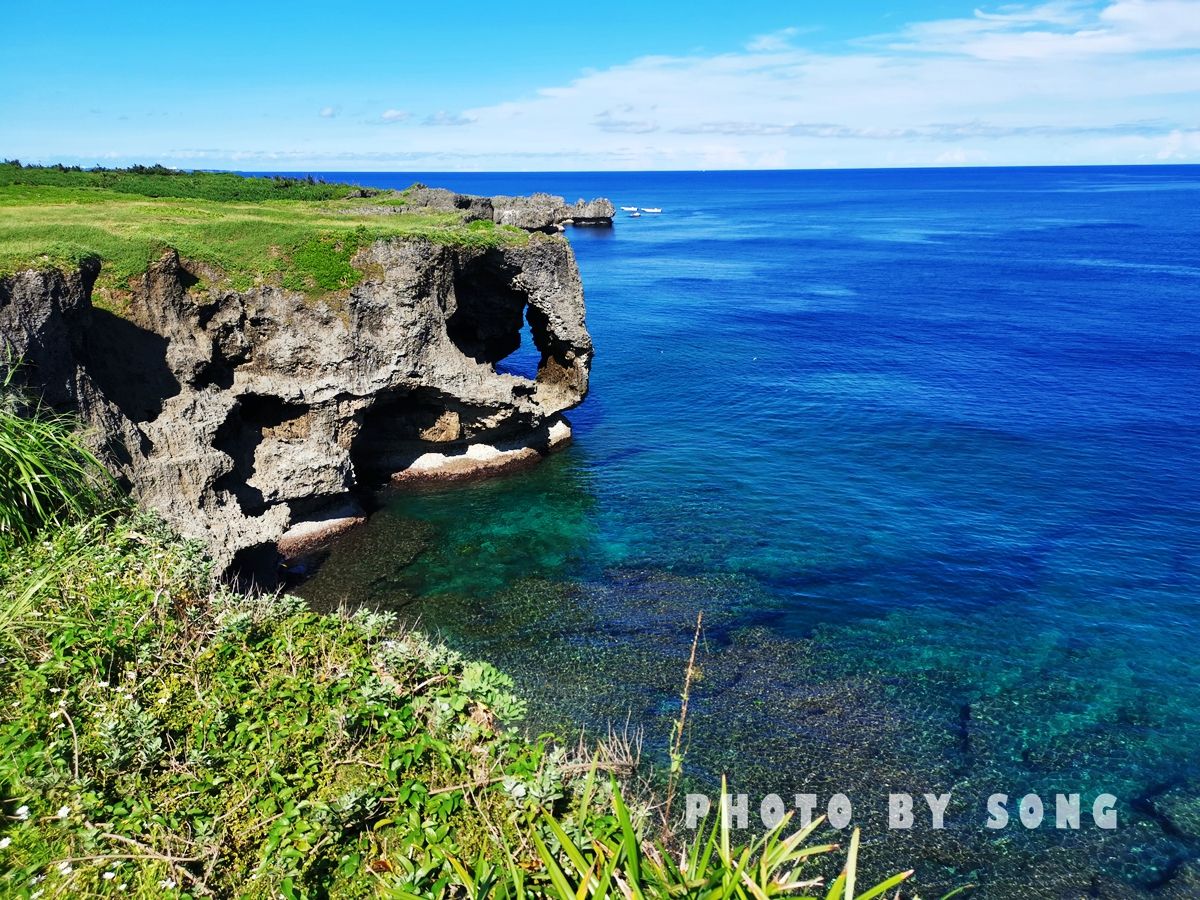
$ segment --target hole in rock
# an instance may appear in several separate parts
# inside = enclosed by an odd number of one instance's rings
[[[381,394],[370,407],[360,414],[359,429],[351,448],[351,460],[360,478],[379,480],[408,467],[419,456],[432,451],[445,451],[469,441],[498,439],[510,430],[524,427],[523,423],[506,420],[500,425],[489,425],[488,420],[495,417],[496,409],[466,404],[437,390],[419,388]]]
[[[431,437],[452,440],[456,437],[454,417],[449,414],[447,403],[434,392],[414,390],[380,394],[370,407],[361,413],[360,426],[351,448],[351,458],[356,472],[361,476],[378,481],[405,467],[425,451],[419,444]]]
[[[495,364],[517,350],[520,344],[526,295],[513,286],[512,273],[504,263],[501,255],[493,251],[465,261],[455,273],[454,282],[456,309],[447,322],[448,335],[460,351],[479,362]]]
[[[537,380],[538,371],[542,358],[542,353],[536,343],[531,325],[526,320],[519,333],[519,346],[496,364],[497,372],[515,375],[532,380]]]
[[[266,543],[240,549],[234,556],[230,569],[232,581],[240,589],[249,591],[257,589],[269,590],[275,587],[279,580],[280,558],[274,543]]]
[[[219,427],[214,439],[214,446],[231,457],[233,461],[233,469],[219,478],[215,486],[234,495],[246,514],[260,514],[267,506],[262,490],[249,484],[256,473],[256,451],[265,439],[287,440],[303,438],[307,432],[307,407],[287,402],[273,396],[248,394],[240,397],[224,423]]]

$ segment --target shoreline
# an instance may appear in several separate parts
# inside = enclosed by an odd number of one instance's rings
[[[389,475],[385,486],[409,491],[434,490],[448,486],[498,478],[535,467],[548,456],[566,449],[572,442],[573,433],[568,421],[562,416],[523,437],[492,443],[477,442],[448,451],[426,451],[406,467]],[[330,548],[338,539],[367,523],[372,513],[356,500],[347,500],[326,510],[320,515],[294,521],[275,544],[283,565],[294,563]]]

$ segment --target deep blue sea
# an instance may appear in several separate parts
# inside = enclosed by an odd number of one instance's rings
[[[547,192],[664,210],[603,229],[567,229],[582,272],[596,353],[590,399],[571,414],[575,445],[532,472],[438,493],[388,495],[368,526],[337,547],[303,592],[315,598],[394,607],[512,674],[531,705],[531,727],[642,727],[646,759],[663,757],[698,610],[706,621],[686,766],[693,783],[713,792],[722,772],[756,804],[763,793],[849,794],[875,871],[915,866],[924,896],[971,881],[981,897],[1200,897],[1200,282],[1200,167],[791,172],[323,175],[387,188],[416,181],[479,194]],[[889,791],[953,793],[944,831],[931,830],[927,812],[909,832],[885,830]],[[1054,793],[1082,794],[1081,829],[1054,829]],[[1017,800],[1031,791],[1045,799],[1049,822],[1032,831],[1017,822]],[[1117,830],[1095,827],[1090,801],[1104,791],[1120,797]],[[1010,827],[985,829],[987,796],[1009,794]],[[508,363],[520,371],[532,359],[526,347]]]

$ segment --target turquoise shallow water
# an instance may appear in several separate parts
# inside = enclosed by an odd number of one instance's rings
[[[341,543],[302,592],[315,599],[392,606],[512,672],[533,702],[532,725],[604,727],[627,718],[643,728],[648,758],[664,749],[698,609],[708,622],[687,766],[696,784],[709,789],[724,772],[740,791],[848,793],[871,840],[869,865],[915,864],[926,893],[972,880],[984,897],[1200,896],[1200,652],[1200,350],[1200,171],[1186,168],[954,170],[904,172],[354,175],[360,183],[403,187],[415,179],[475,193],[553,192],[663,208],[663,215],[618,220],[613,231],[572,229],[597,351],[590,399],[572,414],[576,444],[531,473],[451,491],[389,496],[368,526]],[[1086,804],[1100,791],[1120,797],[1118,829],[1069,831],[984,828],[984,797],[999,791],[1016,797],[1078,791]],[[953,792],[946,831],[884,832],[883,810],[889,790]],[[505,364],[529,366],[527,346]]]

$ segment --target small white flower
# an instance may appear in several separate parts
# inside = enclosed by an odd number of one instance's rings
[[[50,688],[50,693],[54,694],[58,694],[62,692],[60,688]]]
[[[128,670],[124,673],[127,679],[132,679],[136,678],[136,674],[133,670]]]
[[[176,882],[172,879],[168,878],[160,881],[158,887],[165,889],[172,889],[176,886]]]
[[[118,889],[121,891],[126,891],[127,889],[127,883],[123,882],[118,885]]]
[[[29,806],[23,805],[18,808],[15,815],[16,819],[23,821],[28,819],[30,814]]]
[[[37,900],[41,897],[43,893],[43,889],[38,889],[33,892],[30,895],[31,900]]]
[[[71,809],[68,805],[63,805],[57,812],[57,818],[64,819],[68,817],[71,813]]]
[[[168,702],[167,698],[163,697],[160,697],[156,702],[160,705],[164,705]]]
[[[11,844],[11,837],[5,837],[0,839],[0,850],[7,849]]]
[[[71,874],[73,871],[73,866],[68,862],[64,861],[58,864],[57,869],[63,876]]]
[[[109,871],[105,871],[101,876],[103,880],[107,881],[111,881],[116,877],[115,872]]]
[[[131,693],[127,693],[123,695],[125,699],[129,700],[133,700],[135,695]]]
[[[106,680],[102,681],[98,681],[97,684],[100,688],[108,688],[110,683]]]

